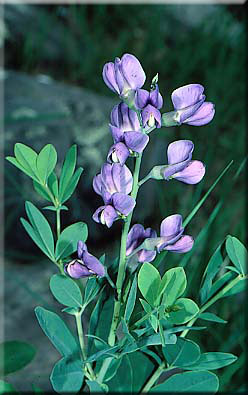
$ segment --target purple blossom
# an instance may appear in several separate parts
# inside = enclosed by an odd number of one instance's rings
[[[173,91],[171,96],[174,107],[176,111],[174,118],[179,124],[185,123],[190,125],[199,126],[204,125],[210,122],[214,118],[215,111],[213,103],[209,102],[205,102],[204,87],[199,84],[188,84]]]
[[[109,62],[104,65],[103,70],[103,79],[106,84],[110,89],[118,94],[123,97],[127,96],[130,91],[140,88],[144,85],[146,78],[144,71],[138,59],[134,55],[128,54],[124,54],[121,59],[117,57],[114,62]]]
[[[141,112],[143,124],[144,128],[147,124],[150,128],[156,125],[157,129],[161,127],[161,114],[159,110],[163,104],[163,100],[159,90],[157,83],[155,89],[149,92],[143,89],[137,89],[135,96],[135,104],[138,109],[142,110]]]
[[[111,122],[110,124],[110,128],[113,126],[120,130],[121,135],[122,134],[127,131],[140,131],[140,125],[138,117],[136,112],[128,107],[125,103],[122,102],[115,106],[111,112],[110,118]]]
[[[197,160],[192,160],[192,153],[194,149],[194,145],[192,141],[188,140],[179,140],[169,144],[167,151],[168,161],[168,166],[162,167],[162,175],[164,179],[168,180],[174,178],[185,183],[190,184],[195,184],[201,181],[205,173],[205,167],[203,163]]]
[[[182,225],[182,216],[178,214],[174,214],[164,219],[161,224],[160,229],[160,239],[156,246],[159,253],[160,251],[167,250],[172,252],[183,253],[188,252],[193,247],[194,241],[192,237],[187,235],[183,235],[184,229]]]
[[[82,241],[78,241],[77,248],[78,258],[65,265],[64,269],[65,273],[69,275],[70,277],[78,279],[81,278],[95,276],[103,277],[105,275],[105,271],[104,267],[99,260],[88,252],[86,244]]]
[[[151,228],[144,229],[143,225],[138,224],[134,224],[136,225],[133,225],[128,234],[127,238],[126,251],[126,255],[128,256],[136,249],[148,238],[156,238],[157,236],[156,231],[155,231]],[[153,261],[156,256],[156,251],[149,251],[144,249],[140,249],[137,253],[138,262],[149,262]]]

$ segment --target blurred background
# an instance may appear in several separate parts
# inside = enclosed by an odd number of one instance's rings
[[[47,143],[53,143],[59,155],[58,171],[68,148],[75,142],[78,146],[78,164],[85,169],[77,189],[68,203],[70,210],[63,213],[62,227],[81,220],[87,222],[89,229],[88,247],[91,253],[100,256],[106,251],[109,260],[118,254],[121,223],[117,222],[109,229],[94,223],[91,216],[102,200],[92,190],[92,179],[105,160],[111,141],[108,125],[110,111],[119,99],[104,84],[101,73],[104,64],[125,53],[132,53],[140,60],[147,75],[146,89],[155,73],[159,72],[159,86],[164,99],[163,112],[173,110],[170,96],[173,90],[189,83],[202,83],[208,100],[216,104],[216,115],[210,124],[200,127],[183,125],[177,128],[163,128],[152,133],[142,166],[142,176],[146,175],[153,165],[165,163],[167,144],[178,139],[191,139],[195,145],[194,157],[206,163],[206,176],[198,186],[192,186],[173,181],[169,183],[150,181],[141,188],[133,221],[158,229],[162,219],[171,214],[179,213],[186,217],[229,162],[235,162],[186,229],[196,240],[193,252],[184,255],[168,254],[161,267],[162,271],[183,262],[189,280],[188,295],[197,298],[201,276],[211,255],[228,233],[245,242],[246,237],[244,215],[245,204],[243,163],[245,156],[245,116],[246,112],[245,93],[245,19],[244,6],[222,5],[31,5],[4,5],[4,18],[0,27],[0,39],[5,41],[4,71],[0,76],[4,80],[5,108],[5,154],[12,155],[15,142],[23,142],[38,151]],[[9,378],[21,389],[28,390],[33,382],[46,390],[50,389],[48,376],[58,355],[43,334],[35,321],[33,306],[40,305],[57,307],[49,292],[48,280],[51,273],[57,271],[44,258],[23,229],[19,217],[25,217],[24,200],[30,200],[40,208],[47,204],[32,190],[32,182],[9,163],[5,163],[5,222],[6,284],[5,315],[6,339],[20,338],[35,344],[38,350],[34,362],[24,369],[30,379],[23,383],[23,371]],[[240,356],[238,362],[218,372],[221,391],[236,391],[244,389],[244,293],[221,300],[212,311],[230,321],[224,328],[219,324],[208,324],[210,335],[198,337],[202,350],[230,352]],[[47,218],[54,224],[53,212],[46,212]]]

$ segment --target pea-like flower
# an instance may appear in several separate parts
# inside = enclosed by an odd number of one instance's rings
[[[184,229],[182,225],[182,216],[178,214],[173,215],[169,216],[162,221],[160,228],[160,237],[158,242],[156,246],[158,252],[165,250],[178,253],[183,253],[187,252],[192,249],[194,242],[193,238],[187,235],[183,235]]]
[[[174,107],[176,111],[174,115],[174,119],[180,124],[184,123],[195,126],[201,126],[206,124],[210,122],[213,118],[215,113],[215,109],[213,103],[209,102],[205,102],[206,97],[203,93],[205,88],[199,84],[188,84],[173,91],[171,96]]]
[[[158,84],[156,84],[155,88],[149,92],[143,89],[137,89],[135,96],[135,104],[137,108],[141,110],[142,120],[144,128],[146,126],[151,127],[155,126],[160,129],[161,125],[161,114],[159,110],[163,104],[163,99],[159,91]]]
[[[109,62],[104,65],[103,70],[103,79],[107,86],[113,91],[118,94],[122,97],[128,96],[129,92],[137,89],[142,87],[145,83],[146,77],[145,73],[138,59],[134,55],[130,54],[124,54],[121,59],[117,57],[114,62]]]
[[[192,141],[188,140],[179,140],[169,144],[168,149],[167,148],[168,165],[155,166],[149,174],[148,178],[163,179],[168,180],[172,179],[176,179],[187,184],[194,184],[199,183],[205,174],[205,168],[204,164],[200,161],[196,160],[192,160],[192,153],[194,149],[194,145]]]
[[[78,259],[76,259],[65,265],[64,269],[65,273],[71,277],[76,279],[88,277],[95,276],[103,277],[105,275],[105,271],[104,267],[99,260],[88,252],[86,244],[82,241],[78,241],[77,248]]]
[[[93,182],[93,187],[96,193],[103,197],[104,205],[98,208],[93,215],[93,219],[98,223],[111,227],[114,221],[120,218],[126,217],[133,209],[136,202],[132,197],[128,195],[132,191],[133,178],[131,173],[127,166],[122,166],[118,163],[110,164],[107,163],[102,166],[101,173],[94,177]]]
[[[126,251],[126,255],[127,257],[132,254],[132,252],[138,248],[147,238],[154,238],[158,237],[156,231],[151,228],[144,229],[144,227],[140,224],[136,224],[134,225],[133,225],[128,234],[127,238]],[[145,262],[149,262],[153,261],[156,256],[156,251],[151,251],[144,249],[140,249],[142,250],[137,251],[137,260],[142,263]]]

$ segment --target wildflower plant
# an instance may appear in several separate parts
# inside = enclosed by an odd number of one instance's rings
[[[237,357],[229,353],[211,352],[202,353],[199,346],[193,341],[186,338],[190,331],[204,331],[202,336],[206,336],[206,327],[193,325],[199,319],[225,324],[225,321],[208,310],[215,302],[225,296],[239,292],[247,276],[246,267],[246,249],[238,239],[229,235],[219,245],[208,263],[199,286],[199,300],[195,301],[187,297],[187,279],[184,269],[180,266],[167,270],[164,258],[167,253],[184,254],[191,250],[194,244],[193,236],[187,234],[186,226],[192,219],[213,189],[229,168],[229,164],[185,220],[178,212],[163,218],[154,230],[141,224],[131,224],[139,190],[145,182],[169,181],[174,179],[185,184],[198,184],[205,175],[205,167],[202,162],[193,158],[194,143],[189,140],[173,141],[167,148],[165,163],[154,166],[144,178],[140,180],[140,168],[145,149],[151,138],[156,138],[156,128],[184,125],[202,126],[212,121],[215,111],[213,103],[205,101],[204,87],[199,84],[190,84],[176,89],[171,95],[174,111],[162,113],[163,100],[158,83],[158,74],[152,79],[149,91],[144,89],[146,75],[138,59],[134,55],[124,54],[121,59],[117,58],[103,67],[103,80],[112,91],[119,96],[120,102],[111,111],[109,128],[114,141],[106,154],[106,161],[93,180],[93,189],[99,197],[99,206],[91,216],[105,232],[118,221],[122,221],[122,229],[119,256],[110,263],[104,253],[99,259],[91,254],[87,247],[88,229],[85,223],[77,222],[61,230],[60,217],[64,210],[69,210],[65,204],[76,188],[83,169],[76,169],[77,149],[74,144],[67,152],[59,178],[55,170],[57,155],[55,148],[49,143],[38,153],[24,144],[17,143],[14,150],[15,156],[6,158],[32,179],[35,191],[50,204],[42,209],[54,211],[56,218],[56,231],[53,230],[42,212],[29,201],[25,204],[27,219],[21,218],[23,226],[34,242],[57,267],[60,272],[51,277],[50,288],[53,295],[63,307],[62,312],[75,317],[77,333],[73,334],[60,316],[39,306],[34,309],[41,328],[61,355],[61,359],[54,365],[50,379],[55,392],[78,392],[87,388],[91,392],[123,391],[128,392],[218,392],[218,376],[212,371],[236,362]],[[84,334],[82,320],[86,309],[89,317],[88,332]],[[128,161],[134,161],[133,173],[129,170]],[[219,276],[220,268],[226,273]],[[169,183],[166,188],[173,188],[173,184]],[[80,280],[86,278],[86,284]]]

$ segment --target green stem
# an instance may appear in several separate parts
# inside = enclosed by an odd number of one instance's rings
[[[56,213],[56,219],[57,227],[56,225],[57,229],[57,238],[59,238],[61,229],[60,214],[60,210],[61,209],[57,208]]]
[[[167,370],[171,370],[165,368],[165,363],[163,362],[155,371],[147,383],[143,388],[141,391],[141,393],[144,393],[149,392],[149,391],[155,383],[159,378],[162,372],[166,371]]]
[[[87,357],[85,349],[84,339],[82,323],[82,318],[83,308],[79,313],[75,314],[76,322],[77,329],[80,346],[81,349],[82,359],[84,362],[87,358]],[[86,363],[85,365],[89,373],[91,379],[95,381],[96,377],[90,363]]]
[[[187,326],[192,326],[199,317],[199,315],[205,311],[206,310],[219,299],[222,297],[240,281],[245,279],[246,277],[247,276],[239,275],[224,287],[213,297],[205,304],[201,307],[197,315],[193,319],[188,322]],[[180,336],[181,337],[185,337],[187,334],[189,330],[190,329],[185,329]]]

